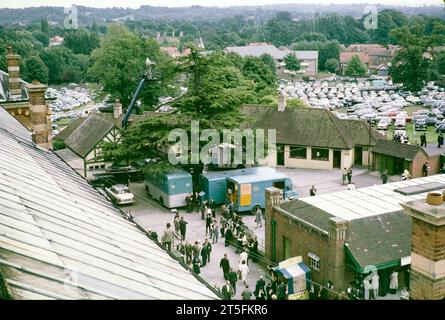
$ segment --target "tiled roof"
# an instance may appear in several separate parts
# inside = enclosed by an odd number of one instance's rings
[[[403,158],[409,160],[413,160],[419,152],[424,153],[426,156],[427,154],[420,146],[414,145],[402,144],[402,143],[385,140],[379,140],[376,144],[372,151],[374,153],[380,154],[387,155],[399,158]]]
[[[0,107],[0,277],[8,287],[13,299],[213,299],[218,298],[211,289],[154,242],[134,223],[124,218],[123,214],[63,162],[55,153],[37,148],[31,141],[25,129]]]
[[[369,130],[365,123],[348,122],[351,120],[340,120],[328,110],[322,109],[286,107],[284,111],[279,112],[275,106],[251,105],[245,105],[242,110],[247,116],[247,122],[245,126],[264,129],[275,129],[277,134],[277,143],[283,144],[333,148],[350,149],[357,145],[368,145],[369,135]],[[374,145],[378,134],[373,131],[370,145]]]
[[[276,60],[280,60],[285,57],[287,53],[278,49],[275,46],[266,44],[260,44],[258,45],[253,45],[233,47],[228,47],[224,50],[227,52],[233,52],[238,54],[243,57],[248,56],[258,57],[264,54],[268,54],[272,56]]]

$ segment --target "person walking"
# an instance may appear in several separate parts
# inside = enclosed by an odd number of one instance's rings
[[[351,183],[352,181],[352,173],[353,173],[351,168],[347,171],[347,175],[348,183]]]
[[[342,185],[346,185],[347,175],[347,168],[345,168],[347,167],[343,168],[342,173]]]
[[[188,193],[185,199],[186,203],[187,213],[191,213],[192,211],[193,203],[192,196],[189,194]]]
[[[242,260],[238,268],[241,280],[245,286],[246,284],[247,286],[247,277],[249,273],[249,269],[246,263],[246,260]]]
[[[258,229],[256,228],[262,227],[262,223],[263,217],[261,208],[258,205],[256,212],[256,219],[255,217],[256,227],[254,228]]]
[[[395,270],[391,273],[390,280],[390,290],[389,290],[391,294],[395,294],[397,292],[398,288],[398,272],[396,272]]]
[[[207,206],[205,201],[204,200],[201,204],[200,209],[201,215],[201,219],[203,220],[205,219],[205,215],[207,211]]]
[[[218,241],[219,236],[220,228],[217,222],[215,221],[213,225],[212,238],[212,244],[216,244]]]
[[[438,146],[436,147],[440,148],[441,148],[441,147],[444,143],[444,138],[442,133],[440,133],[437,138],[438,144]]]
[[[178,212],[176,210],[175,214],[174,221],[173,220],[174,228],[175,231],[178,235],[180,232],[180,217]],[[174,208],[173,210],[175,210]]]
[[[205,219],[206,231],[206,237],[209,234],[213,220],[211,212],[211,209],[207,209],[208,211]]]
[[[408,169],[405,169],[403,174],[402,177],[402,181],[409,180],[411,177],[409,172]]]
[[[228,274],[228,280],[229,280],[231,285],[233,288],[234,294],[236,294],[236,284],[238,280],[238,277],[237,272],[234,271],[233,268],[230,268],[230,270]]]
[[[198,192],[195,192],[193,196],[193,204],[195,208],[196,212],[199,212],[201,204],[200,202],[200,198]]]
[[[243,262],[241,261],[246,261],[246,264],[248,264],[248,256],[247,249],[243,250],[240,254],[239,259],[239,263]]]
[[[420,135],[421,147],[427,147],[426,135],[427,134],[423,133]]]
[[[227,280],[229,279],[228,276],[230,269],[230,262],[228,258],[227,257],[227,253],[225,253],[223,258],[220,261],[220,267],[223,271],[223,275],[225,280]]]
[[[171,251],[171,246],[174,239],[174,238],[178,236],[176,235],[174,230],[171,228],[171,224],[169,223],[167,223],[162,236],[161,241],[165,248],[169,251]]]
[[[199,243],[199,241],[195,241],[195,243],[192,248],[193,258],[198,257],[199,257],[201,250]]]
[[[181,216],[179,223],[179,228],[182,240],[185,240],[186,234],[186,230],[188,222],[185,221],[184,216]]]
[[[258,293],[260,289],[264,290],[266,283],[263,276],[259,276],[261,277],[257,280],[255,290],[256,296],[257,294]]]
[[[236,293],[233,288],[230,281],[226,281],[225,285],[222,287],[221,292],[224,300],[231,300],[235,293]]]
[[[280,282],[280,283],[277,288],[277,300],[285,300],[286,298],[286,284],[284,282]]]
[[[193,270],[196,274],[200,274],[200,270],[201,264],[199,257],[200,256],[197,256],[193,258]]]
[[[250,285],[246,284],[245,288],[242,292],[241,294],[242,300],[251,300],[252,295],[253,295],[251,291],[249,290],[249,286]]]
[[[202,267],[206,266],[206,265],[208,261],[210,252],[209,249],[208,244],[208,240],[206,239],[203,244],[202,248],[201,249],[201,265]]]
[[[209,209],[211,210],[211,214],[214,219],[216,216],[216,204],[214,200],[215,199],[210,199],[209,204]]]
[[[388,181],[388,173],[386,168],[382,173],[381,176],[382,184],[386,184]]]
[[[313,184],[310,190],[310,196],[315,196],[317,191],[317,190],[314,186]]]
[[[192,262],[193,258],[193,246],[189,243],[186,240],[185,247],[185,262],[189,267]]]
[[[424,177],[427,177],[428,176],[429,168],[428,162],[425,162],[422,169],[423,169],[423,173]]]

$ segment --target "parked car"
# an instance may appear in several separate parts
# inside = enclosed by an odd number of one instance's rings
[[[436,126],[436,130],[434,130],[438,133],[445,133],[445,123],[442,123]]]
[[[131,204],[135,202],[134,197],[134,195],[126,185],[122,184],[117,184],[119,185],[114,185],[110,188],[105,188],[105,190],[107,194],[113,202],[119,205]]]
[[[418,131],[426,131],[427,129],[427,125],[426,120],[425,118],[422,118],[418,119],[414,122],[415,130]]]
[[[380,130],[387,130],[388,128],[388,121],[386,119],[382,119],[378,122],[377,129]]]

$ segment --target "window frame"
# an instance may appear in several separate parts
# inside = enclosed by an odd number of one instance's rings
[[[311,160],[322,161],[329,161],[330,159],[330,149],[322,148],[312,148],[311,151]],[[326,151],[327,153],[327,157],[326,159],[322,158],[315,158],[317,151]]]
[[[296,159],[302,159],[307,160],[308,156],[307,155],[307,149],[309,148],[302,146],[289,146],[289,158]],[[304,152],[305,156],[293,156],[292,153],[293,151],[297,151],[295,150],[304,150]]]

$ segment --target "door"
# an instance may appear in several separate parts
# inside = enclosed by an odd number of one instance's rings
[[[341,168],[341,150],[334,150],[333,157],[333,167],[336,168]]]
[[[277,166],[284,166],[285,164],[285,155],[284,151],[285,149],[284,145],[277,145],[276,149],[277,155]]]
[[[355,147],[354,158],[354,164],[357,165],[362,165],[363,163],[363,151],[362,147]]]

